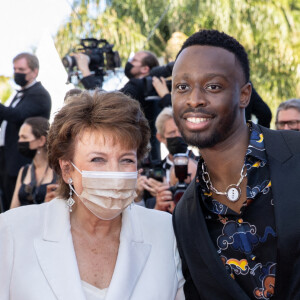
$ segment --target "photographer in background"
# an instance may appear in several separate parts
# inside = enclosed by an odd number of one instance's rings
[[[172,212],[175,206],[172,200],[172,193],[169,189],[171,184],[172,187],[177,183],[176,181],[174,169],[174,155],[179,153],[188,155],[188,178],[184,181],[188,184],[194,177],[196,173],[197,164],[195,154],[190,150],[188,150],[188,146],[182,138],[173,118],[173,111],[171,107],[166,107],[161,111],[156,120],[155,124],[157,131],[156,136],[159,142],[163,143],[167,148],[169,152],[167,156],[162,160],[160,164],[162,171],[165,175],[163,182],[161,182],[153,178],[147,178],[147,176],[140,175],[138,181],[138,194],[140,195],[140,199],[144,196],[145,206],[149,208],[154,208],[159,210]]]
[[[125,70],[125,74],[129,80],[121,90],[125,94],[129,95],[136,100],[140,102],[142,108],[149,123],[151,131],[151,137],[150,141],[151,145],[151,149],[150,156],[152,160],[160,160],[160,150],[159,143],[156,139],[155,119],[161,110],[161,107],[158,100],[146,100],[145,98],[146,94],[144,78],[149,75],[151,69],[159,65],[157,58],[151,51],[139,51],[126,63]],[[78,69],[79,69],[84,77],[80,80],[86,89],[93,89],[97,87],[101,87],[100,82],[95,75],[90,72],[89,65],[89,57],[82,53],[73,54],[76,60]]]
[[[188,146],[183,139],[179,130],[174,121],[173,115],[173,111],[171,107],[165,107],[161,112],[157,118],[155,125],[157,129],[157,139],[167,147],[169,153],[162,162],[162,166],[166,171],[166,180],[165,184],[158,186],[156,192],[156,202],[154,208],[158,210],[167,211],[172,213],[175,206],[173,199],[173,195],[170,190],[170,186],[175,186],[178,180],[175,175],[174,162],[174,155],[179,153],[184,154],[189,158],[187,167],[188,177],[184,180],[186,184],[189,184],[196,174],[197,167],[197,163],[196,158],[194,154],[191,150],[188,150]]]

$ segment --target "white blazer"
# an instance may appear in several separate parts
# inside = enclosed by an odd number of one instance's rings
[[[69,213],[64,200],[56,199],[47,203],[16,208],[0,215],[0,300],[85,300],[71,235]],[[161,300],[184,299],[183,290],[184,280],[181,271],[181,264],[172,227],[171,216],[166,213],[143,208],[133,204],[123,212],[119,251],[113,276],[105,300]]]

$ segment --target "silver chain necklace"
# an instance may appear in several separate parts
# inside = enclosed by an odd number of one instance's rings
[[[247,169],[245,163],[243,166],[240,173],[240,178],[237,184],[231,184],[227,187],[225,192],[220,192],[213,186],[208,171],[207,173],[207,168],[204,161],[203,161],[202,166],[202,178],[203,180],[206,184],[207,188],[215,193],[215,194],[220,195],[225,195],[229,201],[234,202],[238,201],[240,199],[241,193],[241,188],[239,187],[243,180],[247,175]]]

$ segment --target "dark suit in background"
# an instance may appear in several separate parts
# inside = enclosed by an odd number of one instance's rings
[[[300,299],[300,195],[300,133],[291,131],[274,131],[261,127],[264,138],[264,143],[270,170],[270,177],[272,184],[272,192],[274,200],[275,217],[277,236],[277,261],[275,293],[271,300],[289,300]],[[229,276],[211,239],[200,204],[201,196],[195,187],[195,178],[178,204],[173,214],[173,224],[182,261],[183,274],[186,280],[184,288],[186,300],[212,299],[217,300],[243,300],[250,299],[240,286]]]
[[[25,119],[36,116],[40,116],[49,119],[51,108],[51,99],[48,91],[44,88],[40,82],[37,82],[28,88],[21,90],[22,95],[20,100],[17,100],[19,94],[16,95],[9,107],[7,107],[0,103],[0,126],[3,121],[7,121],[4,146],[0,147],[0,192],[2,195],[2,201],[1,202],[3,211],[9,209],[11,200],[14,190],[15,184],[19,169],[24,165],[31,162],[31,161],[20,154],[17,147],[19,130]],[[14,108],[14,101],[19,101],[17,103]]]
[[[255,87],[252,87],[252,91],[250,101],[248,105],[245,110],[245,114],[246,120],[251,120],[251,115],[254,115],[257,119],[257,124],[258,124],[265,127],[270,128],[271,118],[272,120],[272,115],[271,111],[269,107],[263,100],[254,88]]]
[[[151,146],[151,152],[150,152],[152,160],[161,160],[160,149],[160,144],[156,137],[156,132],[155,121],[157,117],[161,110],[158,100],[145,100],[145,88],[143,79],[137,78],[132,78],[126,84],[120,91],[127,95],[131,96],[131,97],[139,102],[145,114],[145,116],[149,122],[149,124],[151,131],[151,136],[150,140]]]

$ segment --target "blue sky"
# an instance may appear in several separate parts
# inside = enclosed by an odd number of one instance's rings
[[[59,26],[65,22],[71,11],[71,7],[70,4],[73,0],[0,0],[0,30],[1,36],[0,59],[0,75],[11,76],[13,72],[12,67],[12,60],[14,56],[21,52],[26,51],[30,52],[37,47],[41,38],[45,32],[49,32],[53,36],[54,36]]]

